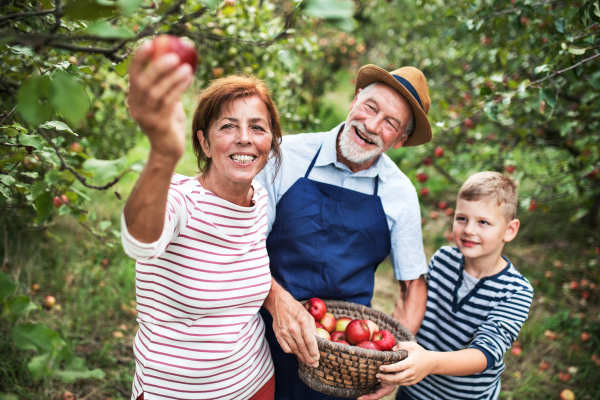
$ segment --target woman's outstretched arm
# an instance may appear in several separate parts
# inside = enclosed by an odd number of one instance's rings
[[[130,77],[130,87],[128,104],[131,115],[149,139],[151,148],[147,163],[125,205],[124,214],[128,231],[133,238],[144,243],[151,243],[159,239],[163,230],[169,185],[177,163],[185,151],[185,115],[180,97],[193,81],[193,72],[189,64],[181,64],[178,55],[170,53],[150,63],[151,43],[146,43],[139,48],[134,57],[129,71]]]

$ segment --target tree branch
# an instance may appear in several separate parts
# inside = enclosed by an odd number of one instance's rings
[[[42,129],[37,129],[41,135],[51,146],[54,150],[58,157],[61,163],[60,170],[68,170],[86,187],[99,190],[106,190],[118,183],[123,176],[127,173],[131,171],[131,169],[127,168],[118,175],[113,181],[101,186],[92,185],[87,183],[87,179],[66,163],[58,147],[53,143]]]
[[[13,109],[5,115],[3,119],[2,120],[1,122],[0,120],[0,126],[2,125],[7,118],[9,118],[12,113],[16,110],[17,106],[16,104]]]
[[[28,17],[39,16],[46,15],[54,13],[56,9],[52,9],[50,10],[46,10],[34,12],[21,13],[17,13],[9,14],[4,16],[0,16],[0,22],[8,20],[12,20],[17,19]]]

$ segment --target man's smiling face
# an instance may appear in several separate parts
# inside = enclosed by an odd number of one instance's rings
[[[343,159],[362,168],[362,164],[369,164],[365,167],[369,167],[380,154],[392,147],[397,148],[401,147],[407,137],[402,138],[407,125],[413,114],[410,104],[400,93],[385,83],[377,83],[358,92],[350,106],[350,111],[343,130],[339,139],[339,146]]]

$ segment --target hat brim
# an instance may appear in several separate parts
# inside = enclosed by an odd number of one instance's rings
[[[432,140],[432,133],[431,126],[424,111],[412,94],[389,73],[376,65],[370,64],[362,67],[358,73],[355,92],[375,82],[384,82],[398,91],[411,105],[415,119],[415,130],[402,146],[407,147],[416,146],[427,143]]]

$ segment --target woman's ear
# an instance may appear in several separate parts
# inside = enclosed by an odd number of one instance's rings
[[[504,240],[505,242],[509,242],[513,240],[516,236],[518,232],[520,225],[520,221],[517,219],[513,219],[513,220],[509,222],[505,236]]]
[[[197,135],[200,145],[204,153],[207,157],[207,158],[211,158],[210,148],[208,140],[203,136],[203,132],[202,130],[198,130]]]

